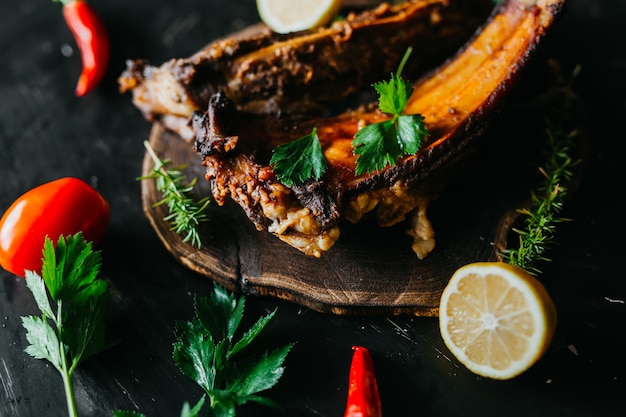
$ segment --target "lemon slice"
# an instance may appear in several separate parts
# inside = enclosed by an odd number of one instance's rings
[[[342,3],[341,0],[257,0],[257,8],[260,18],[269,28],[278,33],[286,33],[315,28],[325,25],[330,22],[339,11]]]
[[[496,262],[471,263],[460,268],[454,273],[442,294],[439,313],[440,332],[447,347],[459,361],[475,374],[495,379],[510,379],[526,371],[541,358],[549,346],[556,326],[557,318],[555,306],[547,291],[537,279],[524,270],[506,263]]]

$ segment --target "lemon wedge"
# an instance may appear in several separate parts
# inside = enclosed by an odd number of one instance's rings
[[[549,294],[539,280],[521,268],[503,262],[480,262],[466,265],[460,268],[454,273],[442,294],[439,312],[439,321],[440,331],[445,344],[454,356],[473,373],[489,378],[503,380],[512,378],[526,371],[541,358],[549,346],[556,327],[557,317],[555,306]]]
[[[260,18],[269,28],[278,33],[287,33],[316,28],[328,24],[334,17],[338,13],[342,3],[342,0],[257,0],[257,8]]]

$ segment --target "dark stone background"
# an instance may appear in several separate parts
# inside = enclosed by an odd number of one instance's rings
[[[328,316],[273,299],[247,299],[248,322],[278,306],[278,314],[261,337],[262,348],[296,341],[280,383],[267,394],[285,406],[285,412],[250,405],[239,410],[237,416],[269,415],[324,417],[343,415],[347,390],[347,376],[353,344],[368,346],[374,357],[385,416],[618,416],[626,409],[624,328],[626,301],[623,255],[623,147],[626,104],[626,3],[622,0],[570,0],[559,26],[547,43],[550,51],[561,62],[566,73],[581,64],[580,76],[572,83],[587,105],[592,152],[580,189],[564,214],[574,220],[559,227],[558,245],[542,275],[559,311],[559,326],[553,347],[539,364],[521,376],[505,383],[488,380],[471,374],[451,356],[441,340],[436,318],[390,317],[368,318]],[[81,63],[58,4],[48,0],[4,1],[0,4],[0,212],[27,189],[63,176],[75,176],[91,182],[110,202],[113,217],[103,243],[103,272],[114,296],[108,328],[112,337],[120,337],[120,345],[84,364],[74,376],[80,416],[110,416],[113,409],[139,410],[150,417],[179,415],[183,401],[195,403],[203,392],[177,370],[171,358],[174,322],[192,317],[192,294],[207,294],[211,289],[208,280],[189,271],[168,254],[142,213],[138,175],[150,126],[133,107],[128,96],[118,94],[116,80],[127,58],[146,58],[155,63],[192,54],[209,41],[258,21],[254,1],[180,0],[90,0],[106,22],[114,47],[110,70],[101,88],[83,98],[72,95]],[[34,360],[23,352],[26,343],[19,316],[38,313],[23,280],[0,269],[0,416],[66,416],[60,375],[47,362]]]

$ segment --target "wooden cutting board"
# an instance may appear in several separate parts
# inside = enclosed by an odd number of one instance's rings
[[[429,217],[436,232],[436,248],[426,259],[420,261],[411,250],[411,239],[406,233],[407,223],[384,229],[364,221],[355,226],[347,222],[342,225],[341,237],[333,247],[319,259],[306,256],[268,233],[257,231],[238,206],[230,201],[221,207],[212,201],[208,209],[209,221],[203,224],[201,250],[183,242],[163,219],[167,214],[165,205],[154,206],[161,198],[153,180],[142,180],[142,200],[145,213],[165,246],[182,264],[232,291],[240,291],[248,295],[268,296],[290,301],[317,311],[341,315],[402,315],[437,316],[441,293],[453,272],[459,267],[470,262],[495,260],[513,234],[508,232],[518,217],[517,210],[528,203],[531,189],[540,181],[537,166],[538,147],[545,136],[543,120],[543,105],[530,110],[521,106],[499,117],[490,134],[474,145],[471,153],[448,182],[444,191],[429,209]],[[187,178],[199,178],[194,190],[198,196],[210,195],[209,183],[205,179],[198,155],[193,152],[189,143],[155,123],[150,134],[150,144],[160,158],[169,160],[175,165],[184,165]],[[147,152],[143,164],[143,174],[147,175],[154,165]]]

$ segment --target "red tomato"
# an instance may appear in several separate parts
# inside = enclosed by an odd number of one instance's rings
[[[45,239],[47,235],[55,244],[61,235],[67,236],[82,232],[85,239],[97,244],[103,236],[109,221],[110,210],[108,203],[96,190],[80,179],[67,177],[44,184],[32,189],[21,196],[9,207],[0,220],[0,264],[4,269],[21,277],[25,277],[25,270],[31,270],[40,273],[42,265],[42,253]]]

